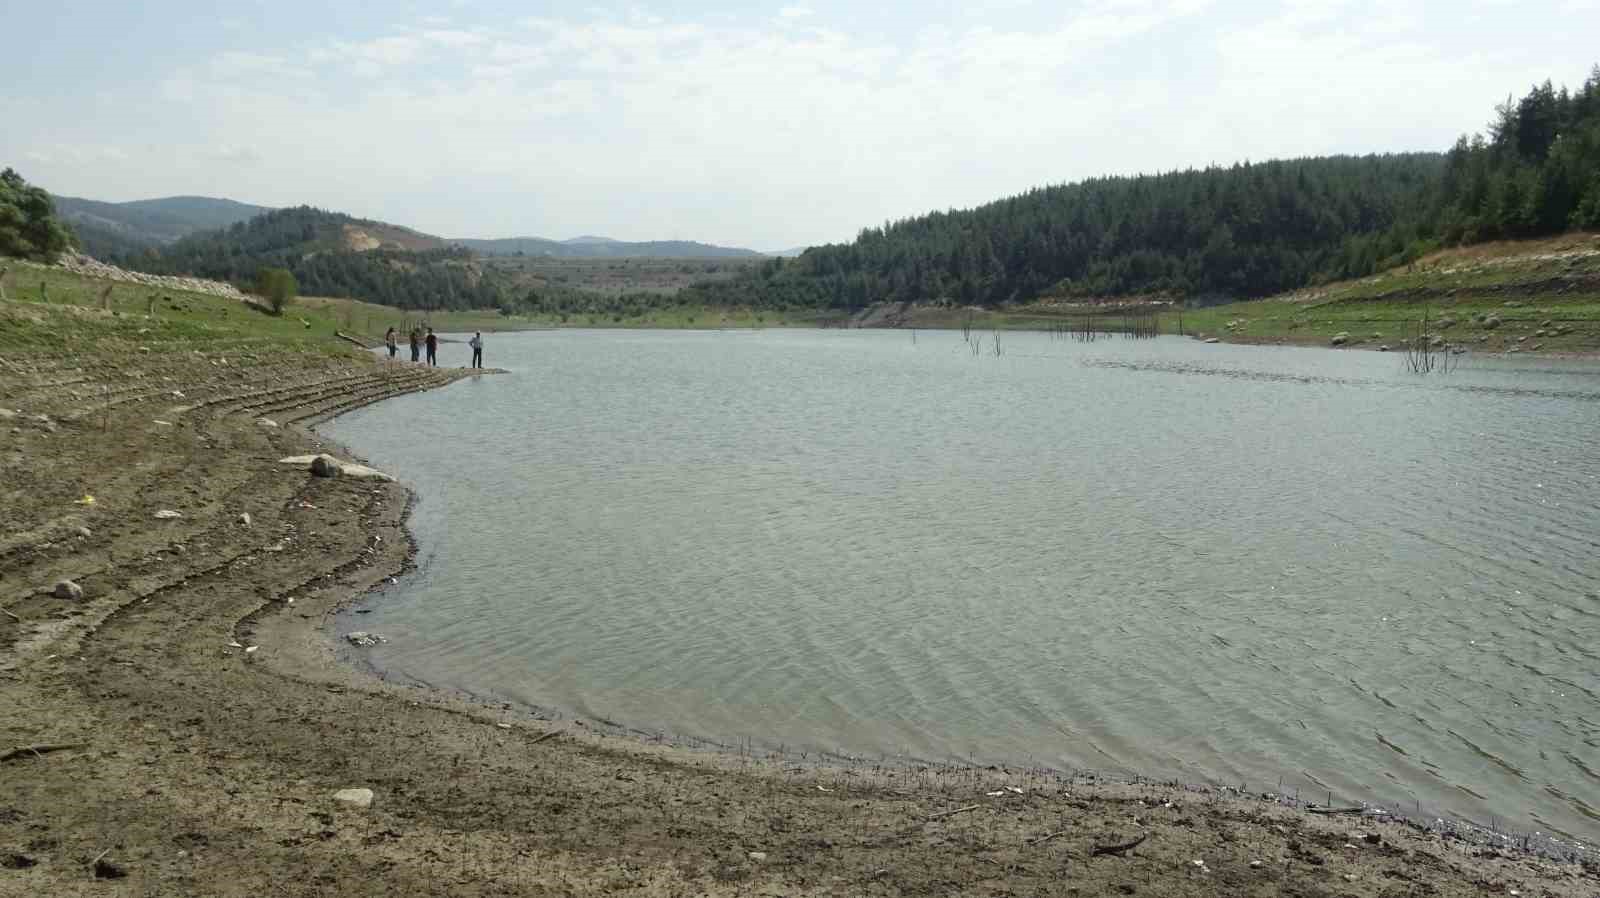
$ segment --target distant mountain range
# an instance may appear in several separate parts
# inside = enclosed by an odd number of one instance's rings
[[[85,252],[100,258],[121,255],[170,244],[198,232],[223,228],[267,212],[269,208],[216,198],[185,196],[115,203],[65,196],[53,196],[58,216],[70,224],[79,236]]]
[[[584,236],[561,241],[532,237],[493,239],[458,239],[450,241],[485,256],[540,256],[570,258],[750,258],[764,255],[750,249],[722,247],[690,241],[661,241],[627,242],[604,237]]]
[[[72,225],[79,236],[85,252],[98,258],[112,259],[166,246],[197,233],[225,228],[275,210],[226,199],[184,196],[114,203],[74,197],[54,196],[58,216]],[[358,227],[369,233],[382,232],[378,242],[415,250],[458,245],[485,256],[531,255],[568,258],[691,258],[698,259],[757,257],[763,254],[747,249],[722,247],[690,241],[658,241],[628,242],[597,235],[584,235],[561,241],[530,237],[495,239],[444,239],[394,225],[362,220]],[[348,249],[374,249],[380,244],[356,245],[361,237],[355,237]]]

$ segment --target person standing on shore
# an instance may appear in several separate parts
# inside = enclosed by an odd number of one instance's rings
[[[431,366],[437,366],[437,348],[438,340],[431,326],[427,332],[425,343],[426,347],[427,364]]]
[[[411,361],[415,363],[420,360],[421,333],[419,329],[414,327],[409,334]]]
[[[387,329],[385,336],[385,342],[388,352],[389,358],[392,359],[396,356],[397,350],[397,336],[394,328],[392,326]]]
[[[475,332],[474,337],[468,342],[472,349],[472,362],[471,367],[478,369],[482,369],[483,351],[483,344],[481,332]]]

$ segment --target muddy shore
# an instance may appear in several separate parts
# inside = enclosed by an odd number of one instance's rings
[[[345,410],[413,390],[443,388],[471,372],[379,363],[355,352],[286,353],[245,341],[194,346],[117,333],[54,348],[0,348],[0,602],[0,895],[955,895],[1597,895],[1600,868],[1456,840],[1358,814],[1311,815],[1256,798],[1156,784],[1102,784],[1029,770],[819,764],[743,753],[703,753],[535,719],[498,706],[377,680],[338,660],[328,626],[335,610],[408,566],[407,489],[396,483],[316,476],[279,458],[330,449],[308,428]],[[371,789],[369,807],[334,798],[343,789]]]

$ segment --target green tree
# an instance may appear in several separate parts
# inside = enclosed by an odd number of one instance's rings
[[[0,175],[0,254],[53,262],[57,255],[75,245],[75,236],[68,226],[56,219],[53,203],[48,193],[41,188],[29,185],[14,169],[6,168]]]
[[[274,314],[281,314],[298,293],[298,285],[293,274],[286,269],[264,267],[258,270],[256,280],[256,292],[266,299]]]

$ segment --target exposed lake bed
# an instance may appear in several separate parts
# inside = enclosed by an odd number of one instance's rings
[[[1581,836],[1593,834],[1600,707],[1593,637],[1600,629],[1600,480],[1590,442],[1600,400],[1600,367],[1576,361],[1474,359],[1446,377],[1417,378],[1381,354],[1209,346],[1180,340],[1075,342],[1007,333],[1001,354],[972,353],[958,332],[760,332],[569,332],[495,336],[490,361],[512,372],[352,413],[322,428],[415,486],[420,567],[344,627],[384,632],[369,661],[393,675],[646,730],[870,756],[1039,763],[1321,793]]]

